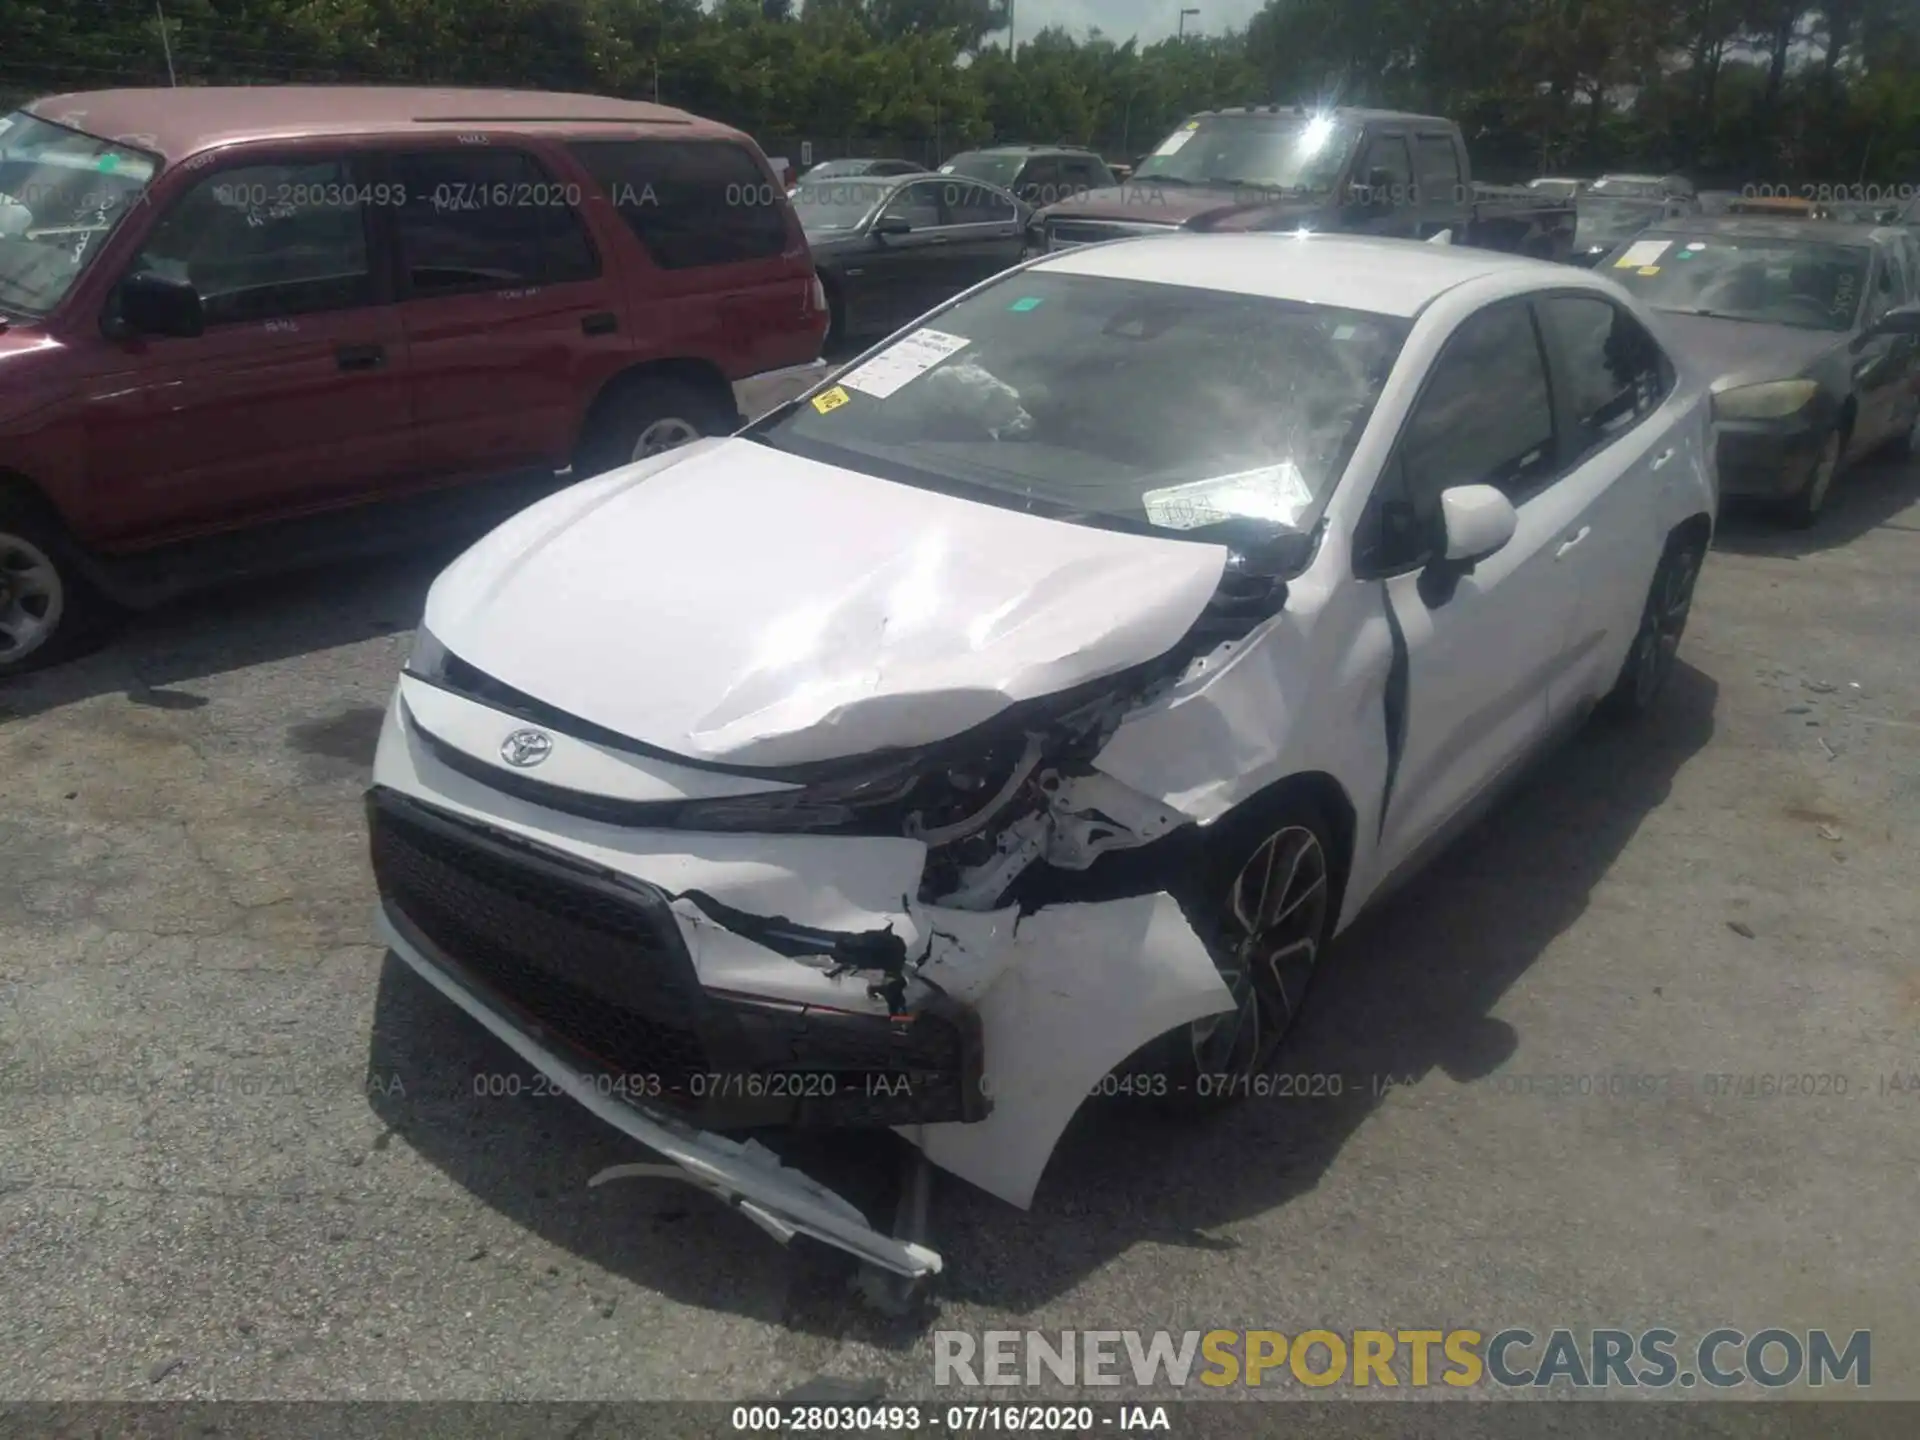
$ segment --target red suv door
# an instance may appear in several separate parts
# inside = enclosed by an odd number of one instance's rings
[[[363,179],[347,154],[310,150],[238,156],[155,198],[157,216],[126,273],[152,271],[191,281],[201,295],[206,327],[199,337],[124,337],[99,346],[100,368],[87,377],[81,399],[86,474],[96,539],[160,540],[173,533],[228,527],[276,513],[321,506],[404,482],[413,464],[405,342],[372,257]]]
[[[529,151],[507,143],[465,144],[450,142],[388,155],[386,171],[403,202],[384,211],[395,254],[398,308],[413,365],[416,427],[422,474],[425,483],[531,470],[559,470],[570,464],[580,418],[605,379],[625,367],[635,346],[622,319],[616,283],[577,209],[582,198],[580,182],[550,173]]]

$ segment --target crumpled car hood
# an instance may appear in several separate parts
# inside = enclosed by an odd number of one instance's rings
[[[1228,555],[1224,547],[1096,530],[848,472],[738,438],[704,442],[570,488],[513,518],[461,557],[432,587],[424,623],[454,655],[509,686],[589,722],[686,758],[747,767],[779,767],[935,742],[983,722],[1015,702],[1053,693],[1154,658],[1177,644],[1215,593]]]

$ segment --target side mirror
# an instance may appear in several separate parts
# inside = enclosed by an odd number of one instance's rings
[[[1448,488],[1440,497],[1446,561],[1453,565],[1468,566],[1497,552],[1510,542],[1517,528],[1518,517],[1513,505],[1500,490],[1490,485],[1477,484]]]
[[[876,237],[904,235],[910,233],[913,227],[910,221],[903,216],[891,215],[883,215],[875,220],[870,229],[870,234]]]
[[[1909,336],[1920,335],[1920,304],[1908,304],[1892,308],[1872,326],[1869,333],[1875,335],[1883,334]]]
[[[128,276],[122,281],[118,291],[119,317],[125,333],[180,338],[196,338],[204,332],[204,315],[201,299],[195,287],[188,281],[143,272]]]

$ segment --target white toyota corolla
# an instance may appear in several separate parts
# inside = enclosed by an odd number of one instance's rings
[[[905,1277],[941,1267],[922,1237],[889,1233],[738,1130],[822,1127],[891,1128],[936,1165],[1024,1208],[1081,1101],[1117,1071],[1139,1092],[1202,1103],[1230,1100],[1269,1067],[1330,940],[1459,825],[1536,751],[1600,704],[1630,718],[1650,706],[1673,662],[1717,508],[1707,390],[1661,351],[1634,300],[1590,273],[1473,250],[1341,236],[1145,237],[1061,254],[1003,273],[732,438],[705,440],[566,489],[492,532],[438,579],[382,735],[368,806],[384,937],[401,958],[561,1087],[782,1239],[807,1232]]]

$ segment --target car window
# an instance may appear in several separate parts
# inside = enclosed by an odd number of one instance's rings
[[[1017,182],[1012,188],[1014,193],[1031,205],[1044,206],[1068,197],[1060,162],[1056,157],[1040,157],[1030,161],[1021,171]]]
[[[528,154],[507,149],[452,149],[411,153],[399,157],[396,173],[405,192],[393,213],[395,238],[410,295],[423,296],[560,283],[590,278],[598,272],[598,262],[573,208],[582,198],[579,185],[553,181]]]
[[[1370,185],[1375,169],[1386,171],[1386,194],[1378,199],[1397,205],[1406,203],[1412,187],[1412,170],[1406,138],[1398,135],[1375,136],[1369,144],[1354,178],[1362,185]]]
[[[256,164],[211,172],[178,200],[156,226],[129,271],[189,281],[199,292],[208,326],[255,321],[370,305],[374,294],[361,191],[343,158],[288,164]]]
[[[939,227],[946,223],[942,208],[941,192],[951,181],[922,181],[903,186],[883,209],[881,219],[905,219],[917,230]]]
[[[1417,179],[1420,196],[1425,204],[1461,203],[1464,199],[1457,150],[1451,138],[1443,135],[1425,135],[1416,139]]]
[[[1104,187],[1108,180],[1102,168],[1090,158],[1068,158],[1062,162],[1062,178],[1075,194],[1083,194],[1093,189]]]
[[[1015,206],[1011,200],[981,185],[948,183],[944,198],[953,224],[1002,224],[1012,222],[1016,216]]]
[[[1551,297],[1539,303],[1539,315],[1554,355],[1554,378],[1564,398],[1564,412],[1571,417],[1569,466],[1606,445],[1658,408],[1671,388],[1669,373],[1656,342],[1632,316],[1602,297]]]
[[[1524,302],[1499,302],[1468,319],[1449,340],[1400,438],[1411,492],[1437,508],[1439,494],[1449,487],[1472,484],[1494,484],[1518,504],[1556,469],[1553,420],[1548,380],[1536,332]]]
[[[769,181],[755,157],[737,142],[714,140],[578,141],[568,146],[612,201],[625,224],[635,234],[657,266],[670,271],[769,260],[783,254],[789,245],[784,192]]]

